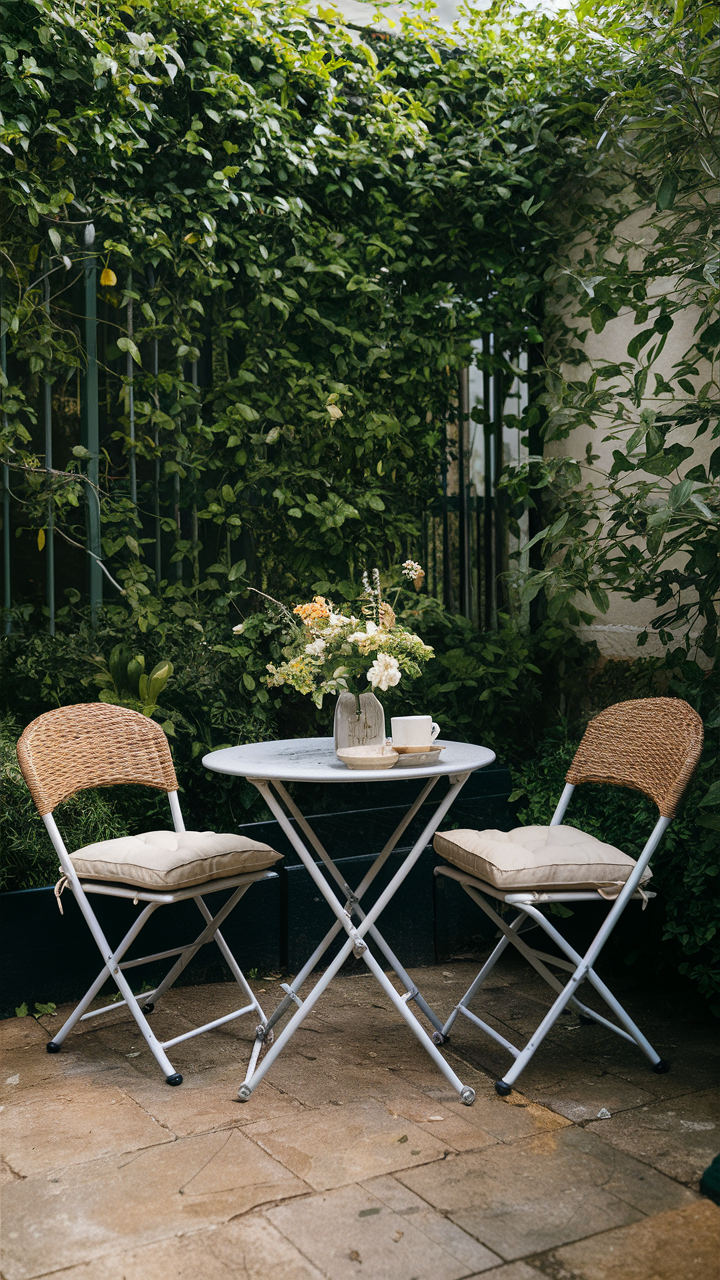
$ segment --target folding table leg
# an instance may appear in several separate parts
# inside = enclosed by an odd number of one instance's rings
[[[442,1057],[428,1035],[407,1007],[407,1001],[413,993],[413,985],[403,970],[408,989],[404,999],[399,996],[369,951],[363,936],[374,928],[376,920],[392,898],[428,843],[469,775],[461,774],[449,778],[450,786],[448,792],[388,885],[356,929],[352,925],[351,912],[370,879],[366,876],[357,894],[352,894],[345,908],[320,871],[272,791],[268,780],[252,779],[337,919],[339,927],[344,927],[349,936],[347,941],[307,998],[302,1003],[292,990],[288,993],[287,1002],[297,999],[301,1006],[291,1019],[257,1068],[253,1069],[259,1051],[256,1043],[245,1080],[239,1091],[240,1100],[246,1101],[328,985],[352,951],[363,958],[400,1013],[436,1064],[467,1105],[471,1105],[475,1097],[474,1091],[463,1084]],[[346,890],[345,880],[318,841],[322,859],[337,882]],[[314,845],[316,838],[301,814],[302,826]],[[332,929],[316,952],[322,955],[333,935]],[[278,792],[286,794],[281,784],[274,782]],[[280,1015],[277,1009],[270,1020]]]
[[[359,886],[354,891],[350,890],[338,868],[282,784],[278,782],[274,783],[276,790],[330,873],[345,893],[349,891],[352,910],[362,920],[365,916],[359,905],[360,900],[395,848],[401,836],[438,781],[436,777],[429,779],[397,827]],[[405,987],[409,995],[435,1028],[437,1033],[441,1033],[442,1023],[427,1003],[375,925],[368,931]],[[300,988],[339,931],[340,924],[332,928],[304,968],[291,985],[291,990],[271,1016],[269,1026],[274,1025],[284,1014],[297,996]]]

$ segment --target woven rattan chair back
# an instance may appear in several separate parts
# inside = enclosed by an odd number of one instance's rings
[[[92,703],[63,707],[43,714],[26,727],[18,743],[17,752],[21,770],[40,814],[50,814],[57,804],[83,789],[129,783],[138,783],[169,792],[178,790],[178,785],[166,736],[160,727],[150,719],[132,710],[103,703]]]
[[[655,802],[662,816],[671,818],[699,760],[703,744],[703,724],[698,714],[682,699],[660,697],[628,701],[616,704],[604,710],[589,723],[566,777],[568,783],[575,785],[585,782],[609,783],[639,790]]]

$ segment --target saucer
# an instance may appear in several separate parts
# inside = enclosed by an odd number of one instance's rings
[[[393,745],[392,749],[401,755],[406,754],[428,754],[434,751],[438,751],[444,749],[431,744],[419,746],[415,745],[409,746],[397,746]]]
[[[336,756],[350,769],[364,770],[388,769],[393,767],[397,762],[399,757],[394,749],[381,743],[337,749]]]
[[[420,750],[416,748],[409,749],[393,748],[395,752],[404,752],[399,760],[398,768],[418,767],[422,767],[439,763],[439,758],[443,751],[444,746],[433,746]]]

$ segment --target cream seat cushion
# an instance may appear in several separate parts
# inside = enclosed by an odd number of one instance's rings
[[[626,881],[636,865],[632,858],[615,848],[570,825],[517,827],[509,832],[494,830],[456,830],[435,834],[434,850],[455,866],[505,892],[515,892],[527,889],[557,891],[561,890],[616,889]],[[651,871],[646,867],[641,883],[651,879]]]
[[[187,831],[182,833],[161,830],[99,842],[82,848],[70,856],[79,877],[111,881],[157,890],[174,890],[216,879],[265,869],[281,858],[280,854],[265,844],[237,834]]]

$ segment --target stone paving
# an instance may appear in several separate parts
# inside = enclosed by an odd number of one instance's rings
[[[473,1108],[461,1106],[371,977],[360,971],[337,979],[248,1104],[236,1100],[253,1032],[248,1018],[173,1048],[172,1061],[186,1079],[179,1089],[166,1086],[130,1017],[121,1009],[71,1035],[60,1055],[46,1055],[44,1044],[62,1017],[11,1019],[2,1024],[4,1280],[60,1275],[68,1280],[353,1280],[671,1280],[717,1280],[719,1209],[697,1193],[698,1179],[718,1150],[717,1065],[720,1048],[714,1026],[691,1017],[657,993],[617,991],[673,1070],[654,1076],[639,1053],[598,1026],[581,1026],[572,1014],[556,1026],[507,1101],[497,1097],[492,1084],[509,1060],[486,1036],[463,1020],[445,1051],[461,1078],[478,1092]],[[512,960],[494,976],[478,1007],[511,1040],[532,1031],[548,1001],[545,985]],[[152,1016],[156,1034],[164,1039],[228,1011],[237,1003],[232,985],[173,990]],[[478,967],[462,962],[414,972],[421,990],[439,1012],[449,1011]],[[281,998],[275,974],[255,982],[266,1010]]]

